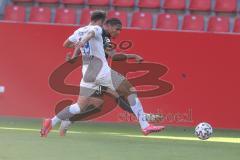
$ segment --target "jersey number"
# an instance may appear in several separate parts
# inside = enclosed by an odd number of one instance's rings
[[[90,45],[88,41],[84,46],[83,48],[84,54],[85,55],[89,56],[90,54]]]

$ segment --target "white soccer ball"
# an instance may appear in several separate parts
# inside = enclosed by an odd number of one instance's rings
[[[213,130],[210,124],[206,123],[207,122],[203,122],[199,124],[198,124],[195,129],[195,134],[199,139],[204,140],[208,139],[213,134]]]

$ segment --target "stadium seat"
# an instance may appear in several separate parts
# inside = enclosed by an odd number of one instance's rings
[[[152,15],[151,13],[137,12],[139,11],[133,13],[132,21],[131,26],[132,27],[140,28],[144,29],[148,29],[152,28]]]
[[[214,17],[210,17],[208,24],[208,31],[213,32],[229,32],[229,17],[218,17],[212,16]]]
[[[50,23],[51,21],[51,11],[49,7],[32,7],[31,10],[30,17],[29,21],[31,22],[35,22]]]
[[[160,8],[160,0],[139,0],[138,7],[143,8],[154,8],[152,9],[156,8]]]
[[[239,17],[235,19],[234,28],[234,30],[233,31],[237,33],[240,33],[240,17]]]
[[[88,0],[88,5],[89,5],[92,6],[90,5],[95,6],[109,6],[110,2],[109,0]]]
[[[84,0],[62,0],[62,3],[65,4],[70,4],[83,5],[84,4]]]
[[[76,10],[74,9],[60,8],[59,7],[56,11],[55,23],[68,24],[76,24]]]
[[[25,14],[26,8],[24,6],[8,5],[5,8],[4,14],[4,18],[2,19],[9,21],[24,22],[25,20],[26,12]]]
[[[58,0],[35,0],[36,2],[41,3],[51,3],[49,4],[57,3],[60,1]]]
[[[166,9],[181,10],[185,9],[186,7],[186,5],[185,0],[164,0],[163,8]]]
[[[133,0],[113,0],[113,6],[118,7],[131,7],[129,8],[134,7],[135,3],[135,1]]]
[[[191,0],[190,3],[189,9],[195,11],[210,11],[211,9],[211,0]]]
[[[29,2],[33,2],[33,0],[13,0],[14,4],[16,1],[16,3]]]
[[[204,31],[204,16],[200,15],[186,15],[185,17],[184,15],[183,25],[182,29],[185,30],[191,30],[200,31]]]
[[[81,11],[80,25],[88,25],[90,23],[90,19],[91,11],[89,8],[86,8]]]
[[[123,25],[123,27],[127,27],[128,17],[126,12],[122,11],[120,11],[110,10],[108,13],[108,17],[111,18],[119,18],[121,21]]]
[[[172,29],[177,30],[178,28],[178,16],[174,14],[169,14],[163,13],[158,15],[156,28],[161,29]]]
[[[236,12],[237,8],[237,0],[216,0],[215,11],[218,12]]]

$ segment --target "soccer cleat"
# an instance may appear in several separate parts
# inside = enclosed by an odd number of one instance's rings
[[[48,134],[52,128],[52,120],[50,119],[44,119],[42,125],[42,127],[40,132],[40,136],[43,137],[47,137]]]
[[[61,124],[59,130],[59,135],[61,136],[65,136],[67,132],[67,131],[72,123],[72,122],[68,120],[65,120],[61,121]]]
[[[155,114],[145,113],[144,115],[146,119],[146,121],[151,122],[159,122],[163,120],[164,119],[163,115],[159,114]]]
[[[150,124],[149,126],[143,129],[142,130],[143,134],[146,136],[151,133],[155,132],[159,132],[165,129],[165,126],[154,126]]]

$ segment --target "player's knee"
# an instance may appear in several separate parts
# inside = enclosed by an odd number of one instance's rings
[[[79,114],[81,110],[79,104],[77,103],[73,104],[69,107],[69,112],[73,114]]]
[[[130,105],[132,106],[136,104],[137,95],[135,94],[130,94],[127,98]]]

